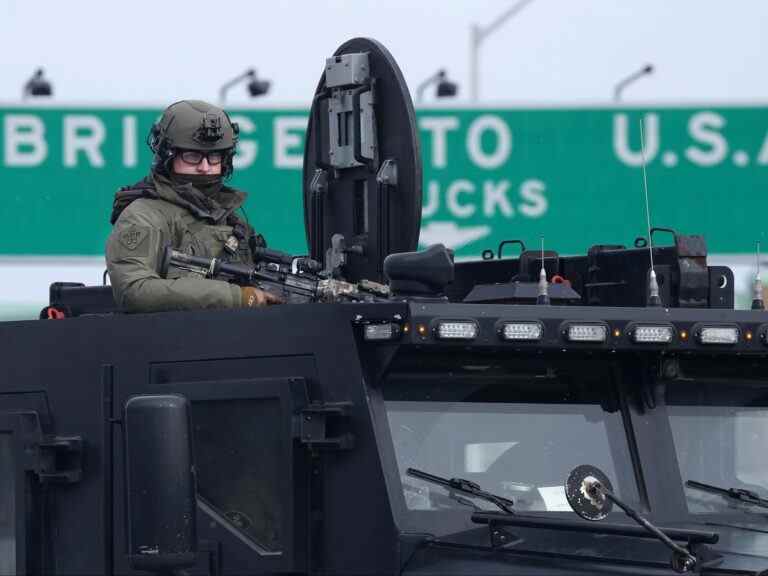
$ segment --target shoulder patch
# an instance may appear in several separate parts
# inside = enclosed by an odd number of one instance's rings
[[[149,227],[143,226],[132,225],[120,233],[119,238],[121,244],[127,249],[133,251],[137,249],[144,241],[150,233]]]

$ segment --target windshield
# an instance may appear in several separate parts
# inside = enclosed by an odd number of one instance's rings
[[[749,381],[730,379],[697,377],[687,380],[675,380],[667,383],[665,393],[675,446],[683,480],[692,480],[724,488],[748,490],[763,498],[768,498],[768,381]],[[686,487],[687,509],[694,514],[721,513],[765,516],[767,510],[714,493]]]
[[[435,366],[422,367],[390,375],[384,386],[384,398],[398,466],[406,509],[419,528],[434,533],[448,531],[445,519],[435,520],[436,515],[461,512],[462,522],[466,523],[473,506],[483,510],[498,510],[493,504],[464,495],[452,498],[446,489],[406,475],[406,470],[410,467],[448,478],[462,478],[479,484],[484,490],[513,500],[517,511],[573,514],[566,500],[563,485],[570,471],[578,465],[589,463],[602,469],[613,483],[616,493],[636,507],[639,503],[621,412],[616,404],[617,392],[608,363],[596,360],[563,362],[521,361],[506,367],[479,364],[453,366],[450,372],[436,373]]]

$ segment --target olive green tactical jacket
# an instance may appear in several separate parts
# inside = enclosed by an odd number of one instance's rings
[[[115,299],[120,308],[128,312],[145,312],[205,308],[231,308],[240,306],[242,292],[238,286],[221,280],[206,279],[195,273],[171,268],[165,279],[159,275],[159,264],[164,247],[170,244],[175,249],[201,257],[220,257],[226,254],[228,261],[253,262],[248,240],[253,233],[233,212],[245,201],[245,193],[224,186],[213,198],[208,198],[188,184],[183,185],[173,184],[163,176],[153,174],[136,185],[122,189],[116,194],[112,219],[114,226],[106,247],[107,266]],[[225,254],[224,245],[234,233],[236,226],[240,237],[246,230],[246,237],[239,239],[237,251]]]

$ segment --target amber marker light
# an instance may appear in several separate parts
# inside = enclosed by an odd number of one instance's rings
[[[745,337],[747,341],[751,341],[753,338],[753,334],[750,330],[745,333]]]
[[[614,329],[613,334],[614,337],[617,338],[621,336],[621,330],[617,328],[618,329]]]
[[[410,333],[410,324],[407,323],[403,325],[403,333],[406,334]]]
[[[686,330],[682,330],[680,333],[680,338],[683,340],[687,340],[688,336],[688,332]]]
[[[426,336],[428,331],[427,326],[423,324],[418,324],[417,327],[417,331],[420,336]]]

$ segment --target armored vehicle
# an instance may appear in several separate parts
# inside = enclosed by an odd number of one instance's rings
[[[502,246],[474,262],[456,262],[441,245],[416,253],[421,199],[420,156],[412,104],[398,67],[385,49],[374,41],[355,38],[328,59],[310,113],[304,172],[305,218],[311,267],[275,253],[250,272],[170,254],[166,265],[186,265],[202,274],[230,274],[285,290],[297,303],[257,310],[123,314],[114,308],[108,288],[53,284],[46,320],[0,323],[0,574],[308,574],[761,574],[768,570],[768,318],[757,297],[755,310],[733,310],[733,276],[727,268],[708,266],[703,238],[676,234],[670,246],[597,246],[581,257],[523,248],[518,258],[504,258]]]

